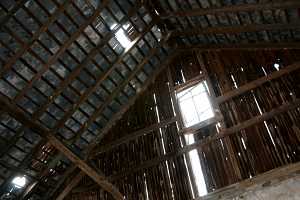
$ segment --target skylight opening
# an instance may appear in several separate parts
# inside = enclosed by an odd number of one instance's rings
[[[27,181],[25,177],[23,176],[21,177],[16,177],[12,180],[12,184],[15,185],[13,186],[19,189],[24,187]]]
[[[115,36],[116,38],[125,49],[129,47],[131,43],[131,41],[128,37],[125,32],[121,27],[115,34]]]

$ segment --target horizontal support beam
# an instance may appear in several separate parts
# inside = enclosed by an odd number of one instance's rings
[[[265,10],[283,9],[300,8],[300,1],[296,0],[288,0],[286,1],[277,2],[263,3],[251,4],[231,5],[222,7],[204,8],[188,10],[178,11],[168,13],[161,16],[162,19],[166,19],[172,17],[187,17],[196,16],[209,15],[213,15],[225,13],[247,12]]]
[[[123,196],[118,190],[118,189],[109,182],[104,175],[98,173],[84,161],[82,160],[76,155],[68,148],[58,139],[46,129],[40,125],[34,122],[16,105],[5,97],[1,95],[0,100],[1,107],[0,108],[2,110],[20,122],[24,125],[40,134],[41,136],[45,138],[58,150],[62,153],[70,160],[79,168],[84,172],[100,186],[105,190],[111,194],[114,198],[119,200],[123,200]]]
[[[63,200],[70,192],[81,180],[85,175],[86,174],[81,171],[82,172],[78,173],[64,189],[59,195],[56,199],[57,200]]]
[[[150,133],[158,129],[166,126],[177,121],[177,117],[173,117],[173,118],[157,123],[143,129],[136,131],[115,141],[105,145],[93,151],[93,153],[91,154],[91,158],[92,157],[96,156],[102,153],[110,150],[124,143],[126,143],[139,137]]]
[[[173,53],[169,55],[169,57],[165,59],[165,60],[156,70],[146,81],[143,85],[143,86],[138,92],[138,94],[137,94],[128,101],[125,106],[122,107],[110,120],[102,130],[101,132],[88,147],[87,151],[87,155],[89,155],[91,152],[101,140],[108,132],[111,128],[116,122],[116,121],[120,119],[125,112],[129,109],[146,89],[154,82],[157,77],[163,70],[167,66],[168,66],[173,59],[175,57],[179,54],[177,53],[179,52],[175,51]]]
[[[264,42],[258,42],[258,43],[238,44],[218,44],[198,45],[189,45],[183,46],[185,45],[178,46],[178,50],[181,51],[190,51],[194,50],[199,51],[214,51],[233,50],[247,50],[251,51],[262,50],[284,49],[300,49],[300,42],[282,42],[278,43]]]
[[[263,31],[282,30],[286,30],[299,29],[300,27],[300,23],[287,23],[285,24],[252,24],[248,25],[230,26],[223,26],[209,27],[203,28],[205,27],[196,28],[192,28],[188,30],[184,31],[175,31],[171,32],[171,37],[188,36],[200,35],[219,34],[234,34],[246,32],[256,32]]]
[[[179,92],[195,85],[201,81],[205,80],[205,78],[206,78],[204,74],[199,74],[199,75],[189,80],[184,83],[174,86],[174,90],[176,90],[176,92]]]
[[[291,110],[295,109],[300,106],[300,99],[298,99],[293,102],[288,104],[285,104],[279,107],[261,115],[252,118],[240,124],[234,126],[230,128],[224,130],[220,133],[210,138],[205,139],[184,147],[176,152],[172,152],[162,156],[147,161],[138,166],[134,166],[127,170],[108,177],[108,180],[112,181],[116,181],[126,176],[139,171],[145,169],[155,166],[163,162],[184,154],[189,152],[195,149],[200,149],[215,141],[236,133],[241,130],[254,125],[270,119],[278,115]],[[98,187],[95,186],[91,188]],[[79,191],[82,192],[82,190]]]
[[[300,69],[300,62],[296,62],[296,63],[290,65],[268,75],[248,83],[238,88],[226,93],[223,95],[216,98],[216,102],[219,104],[220,104],[233,98],[251,90],[256,88],[269,81],[279,78],[292,72]]]
[[[295,109],[300,106],[300,99],[298,99],[290,103],[284,104],[277,108],[258,116],[252,118],[236,125],[232,127],[226,129],[222,131],[221,131],[220,135],[224,135],[223,137],[240,131],[244,129],[254,125],[270,119],[278,115],[290,110]]]

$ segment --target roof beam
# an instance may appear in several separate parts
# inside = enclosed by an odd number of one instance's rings
[[[127,135],[116,140],[108,144],[103,145],[96,149],[92,151],[90,158],[92,158],[102,153],[110,150],[124,143],[128,142],[137,138],[144,135],[149,134],[158,129],[164,127],[177,121],[177,117],[173,117],[170,119],[166,120],[159,123],[156,123],[150,126],[140,130],[134,132],[129,135]]]
[[[32,44],[39,38],[41,34],[47,30],[50,25],[54,22],[67,7],[70,0],[66,0],[63,4],[61,4],[47,21],[32,35],[31,39],[28,43],[24,43],[21,49],[5,63],[5,65],[1,68],[0,73],[0,78],[8,71],[25,52],[29,50]],[[4,26],[0,26],[1,29],[4,29]]]
[[[104,110],[117,96],[124,88],[129,82],[129,81],[133,79],[142,68],[158,51],[160,47],[161,46],[157,46],[157,47],[151,49],[147,56],[144,58],[142,62],[138,64],[132,72],[130,72],[130,73],[125,80],[121,83],[119,85],[110,95],[93,113],[86,123],[82,125],[76,134],[75,140],[81,136],[84,132],[97,118]],[[130,49],[132,48],[138,43],[139,39],[137,39]],[[164,38],[162,42],[160,42],[160,45],[163,45],[165,41],[165,39]],[[152,26],[148,28],[150,31]],[[122,59],[120,57],[120,63]],[[114,67],[110,68],[113,69],[113,68]]]
[[[178,50],[181,51],[189,51],[193,50],[202,51],[209,51],[228,50],[247,50],[251,51],[262,50],[267,50],[272,49],[270,50],[277,49],[300,49],[300,42],[281,42],[277,43],[265,42],[258,42],[258,43],[238,44],[218,44],[198,45],[184,45],[178,46]]]
[[[57,200],[63,200],[69,193],[80,181],[85,175],[85,173],[83,173],[82,171],[76,175],[64,189],[59,195],[56,199]]]
[[[0,27],[1,27],[8,21],[10,17],[14,15],[26,2],[30,0],[21,0],[16,2],[14,7],[8,11],[9,12],[5,15],[6,16],[2,18],[0,22]]]
[[[111,72],[117,68],[119,63],[121,63],[125,56],[129,54],[130,52],[135,46],[143,37],[147,32],[151,30],[151,29],[155,24],[155,19],[137,38],[133,41],[131,46],[124,51],[118,58],[116,62],[111,65],[110,68],[98,77],[95,84],[88,88],[85,92],[80,98],[78,102],[75,103],[71,109],[67,111],[64,115],[57,123],[54,129],[60,128],[64,125],[65,121],[69,119],[79,107],[98,87],[110,74]],[[87,127],[86,123],[80,128],[83,129],[87,128]],[[58,96],[59,92],[58,94],[54,94]],[[112,34],[113,38],[114,34]],[[79,74],[80,70],[78,73]]]
[[[29,82],[21,91],[15,98],[16,101],[20,100],[33,86],[36,81],[40,79],[45,72],[63,55],[67,49],[82,33],[86,27],[88,27],[99,15],[101,11],[105,8],[109,1],[110,0],[106,0],[102,2],[102,3],[94,12],[92,16],[87,19],[84,23],[80,25],[76,31],[71,35],[69,39],[65,41],[58,51],[51,57],[47,63],[43,64],[43,65],[42,69],[38,71],[38,72]],[[92,55],[91,56],[92,52],[83,60],[85,61],[78,66],[77,66],[76,70],[74,70],[70,76],[74,78],[73,76],[79,73],[78,68],[85,66],[86,62]],[[64,82],[70,83],[66,81],[63,81],[59,86],[59,88],[66,86]],[[99,45],[104,46],[107,42],[109,40],[101,40],[104,41],[99,44]],[[56,94],[53,94],[49,101],[51,101],[52,98],[53,100],[53,96],[58,94],[54,93]],[[50,105],[48,104],[44,104],[48,106]],[[58,89],[54,91],[56,92],[57,90],[60,91]]]
[[[114,30],[107,34],[96,47],[94,47],[84,60],[79,64],[76,67],[70,74],[67,78],[62,81],[49,97],[46,102],[42,104],[32,116],[32,120],[38,120],[41,116],[55,100],[70,83],[79,75],[81,71],[92,58],[97,54],[98,50],[106,44],[110,39],[114,37],[116,32],[121,28],[122,24],[126,22],[127,18],[124,18],[114,29]],[[86,27],[94,20],[99,16],[99,14],[105,7],[108,4],[109,0],[106,0],[102,2],[101,6],[97,8],[92,16],[84,23],[80,26],[76,32],[72,35],[49,61],[49,62],[44,65],[42,70],[37,74],[35,76],[30,82],[14,99],[15,102],[21,99],[33,85],[36,80],[40,79],[44,72],[47,71],[50,66],[64,53],[68,46],[72,44]],[[86,91],[80,98],[79,102],[74,105],[71,109],[66,112],[62,118],[58,121],[53,129],[53,133],[59,128],[63,126],[66,120],[68,120],[80,105],[82,103],[86,100],[87,96]],[[5,152],[13,145],[17,142],[18,138],[23,134],[23,126],[18,129],[17,133],[12,139],[10,143],[5,148],[0,150],[0,155]],[[130,12],[129,17],[133,16],[136,13],[140,6],[138,3]]]
[[[248,83],[242,86],[223,95],[216,98],[216,103],[220,104],[221,103],[248,91],[256,88],[269,81],[273,80],[297,70],[300,69],[300,62],[297,62],[293,64],[286,67],[267,76],[258,79]],[[157,124],[151,125],[151,126],[135,132],[129,135],[122,137],[115,141],[100,147],[96,150],[93,151],[91,157],[93,157],[109,150],[115,147],[134,139],[141,136],[145,134],[149,134],[150,133],[156,129],[167,125],[176,121],[178,119],[175,117],[172,118]]]
[[[151,78],[148,78],[148,79],[145,83],[143,88],[139,91],[139,94],[138,94],[133,97],[120,109],[118,113],[117,113],[113,116],[108,124],[104,127],[102,131],[94,141],[94,142],[89,145],[86,152],[88,157],[92,151],[96,146],[97,145],[99,140],[107,133],[117,120],[119,120],[124,113],[133,105],[136,100],[140,96],[142,92],[146,90],[148,87],[155,79],[160,73],[169,63],[177,54],[175,51],[173,54],[169,56],[169,57],[153,74]],[[71,183],[73,182],[72,180]]]
[[[298,22],[296,23],[289,23],[283,24],[279,23],[275,24],[252,24],[248,25],[230,26],[223,26],[211,27],[201,28],[203,27],[197,28],[192,28],[188,30],[184,31],[175,31],[171,32],[171,37],[189,36],[198,35],[220,34],[234,34],[246,32],[270,31],[275,30],[288,30],[293,29],[300,28],[300,23]]]
[[[285,104],[279,107],[268,112],[250,119],[240,124],[234,126],[230,128],[226,129],[219,134],[213,137],[206,140],[202,140],[190,145],[188,145],[176,152],[172,152],[154,159],[147,161],[143,164],[136,167],[132,167],[132,168],[124,172],[119,173],[108,177],[109,181],[115,181],[125,176],[141,170],[147,168],[154,166],[160,163],[188,152],[194,149],[199,149],[215,141],[230,135],[235,134],[239,131],[246,128],[251,126],[262,122],[272,118],[278,115],[288,111],[296,108],[300,106],[300,101],[299,99],[287,104]]]
[[[142,87],[138,94],[137,94],[133,97],[116,113],[110,120],[102,130],[101,132],[89,146],[87,150],[87,154],[89,154],[91,151],[98,143],[108,132],[115,123],[116,121],[120,119],[125,112],[132,106],[139,97],[143,91],[145,91],[148,87],[148,86],[154,82],[156,78],[165,67],[169,65],[173,58],[177,56],[178,54],[178,52],[176,51],[172,53],[174,54],[169,55],[169,56],[161,66],[157,68],[157,70],[153,73],[151,79],[150,76],[144,84],[144,87]]]
[[[161,19],[166,19],[172,17],[190,17],[195,16],[210,15],[214,15],[224,13],[246,12],[253,11],[268,10],[281,9],[300,8],[300,1],[296,0],[288,0],[286,1],[276,2],[264,3],[250,4],[232,5],[221,7],[204,8],[188,10],[171,12],[161,15]]]
[[[100,186],[105,190],[111,194],[115,199],[119,200],[123,200],[123,195],[119,192],[117,188],[108,181],[104,175],[98,173],[84,161],[81,159],[68,148],[58,139],[46,129],[40,125],[34,122],[29,118],[27,116],[20,108],[8,99],[1,95],[0,100],[1,105],[0,109],[6,112],[20,122],[26,126],[32,129],[48,140],[54,147],[62,153],[70,160],[79,168],[84,172]]]
[[[269,81],[279,78],[284,75],[286,75],[292,72],[300,69],[300,62],[296,62],[296,63],[290,65],[272,73],[268,75],[255,80],[243,85],[239,87],[238,88],[226,93],[223,95],[216,98],[216,102],[219,104],[220,104],[231,99],[244,93],[251,90],[256,88]]]

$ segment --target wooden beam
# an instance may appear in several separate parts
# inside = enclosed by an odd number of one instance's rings
[[[175,152],[168,153],[148,161],[138,166],[131,167],[131,168],[127,170],[108,177],[109,181],[115,181],[128,175],[139,171],[143,169],[149,168],[157,165],[162,162],[166,161],[189,152],[192,150],[196,149],[200,149],[215,141],[228,136],[231,135],[235,134],[239,131],[246,128],[262,122],[272,118],[278,115],[288,111],[296,108],[300,106],[300,99],[298,99],[288,104],[285,104],[279,107],[261,115],[257,116],[242,123],[221,131],[221,133],[214,136],[197,142],[193,144],[184,146],[183,148],[178,150]]]
[[[266,10],[283,9],[289,9],[300,8],[300,2],[297,0],[286,0],[288,1],[275,2],[265,3],[249,4],[231,5],[222,7],[202,8],[189,10],[179,11],[170,12],[161,16],[162,19],[166,19],[172,17],[189,17],[194,16],[211,15],[215,15],[225,13],[247,12],[256,11]]]
[[[268,31],[277,30],[288,30],[300,28],[300,23],[298,22],[299,23],[294,23],[278,24],[280,23],[274,24],[252,24],[248,25],[230,26],[221,26],[201,28],[192,28],[185,31],[174,31],[171,33],[171,37],[190,36],[198,35],[219,34],[234,34],[248,32]]]
[[[251,90],[256,88],[269,81],[279,78],[284,75],[286,75],[292,72],[300,69],[300,62],[296,62],[296,63],[290,65],[283,68],[278,71],[272,73],[266,76],[260,78],[256,80],[250,82],[238,88],[226,93],[223,95],[216,98],[217,103],[220,104],[231,99],[244,93]]]
[[[80,181],[85,175],[85,173],[83,173],[82,171],[76,175],[71,181],[58,196],[56,199],[57,200],[63,200],[70,192]]]
[[[110,95],[92,114],[89,119],[85,123],[81,125],[80,129],[77,132],[75,138],[72,139],[72,141],[76,141],[84,132],[97,118],[102,112],[119,94],[129,82],[129,81],[133,79],[142,68],[158,51],[160,47],[161,46],[166,43],[165,39],[162,39],[162,41],[156,47],[152,48],[148,54],[143,60],[142,62],[138,64],[135,68],[127,77],[123,82],[119,84],[119,85]],[[134,41],[132,45],[128,50],[128,52],[124,52],[124,54],[129,52],[138,42],[142,37],[145,34],[152,29],[150,28],[155,24],[151,24],[146,30],[144,30],[143,34]],[[99,82],[101,82],[105,80],[105,78],[110,74],[106,73],[103,77],[100,78]],[[113,70],[115,65],[109,69],[109,73]],[[91,92],[93,92],[96,88],[97,87],[93,87]],[[120,57],[118,62],[117,63],[121,62],[122,58]]]
[[[130,52],[135,46],[143,37],[147,32],[151,30],[152,26],[156,25],[154,20],[132,43],[130,47],[129,47],[122,53],[114,64],[105,72],[98,77],[95,84],[88,88],[84,94],[80,97],[79,101],[75,103],[71,109],[66,112],[62,118],[58,121],[56,127],[55,125],[55,129],[63,126],[66,120],[68,120],[74,113],[79,107],[98,87],[111,73],[116,68],[117,68],[119,63],[123,60],[125,56],[129,54]],[[86,123],[81,126],[80,130],[87,128],[87,127]]]
[[[70,1],[71,0],[66,0],[64,3],[59,6],[48,20],[44,23],[43,22],[43,26],[38,29],[32,36],[29,42],[24,44],[20,50],[9,59],[1,69],[0,72],[0,78],[7,72],[20,57],[28,50],[35,41],[39,38],[41,33],[45,32],[48,28],[60,15],[67,7],[67,6]],[[5,28],[1,26],[1,30]]]
[[[51,96],[47,100],[47,101],[40,106],[34,113],[31,120],[38,120],[41,116],[61,93],[80,73],[81,71],[91,59],[95,56],[99,49],[105,45],[110,39],[114,37],[114,33],[126,22],[126,17],[120,22],[123,23],[116,26],[113,31],[106,35],[96,47],[91,50],[91,51],[85,58],[70,74],[67,78],[60,82],[59,86],[55,89]],[[30,82],[14,99],[15,102],[21,99],[33,85],[35,81],[39,79],[48,68],[58,59],[60,55],[62,55],[69,45],[71,45],[88,25],[99,16],[99,14],[104,8],[108,4],[109,0],[102,1],[102,5],[95,10],[93,15],[84,23],[80,26],[77,30],[64,44],[56,53],[56,54],[52,56],[48,63],[44,64],[42,71],[41,69]],[[80,101],[75,105],[68,111],[64,115],[56,124],[57,125],[53,128],[54,132],[64,124],[66,120],[70,118],[71,116],[78,108],[83,101]],[[13,145],[14,145],[23,132],[23,127],[17,130],[17,133],[12,139],[9,145],[4,149],[0,151],[1,152],[5,152]],[[129,16],[133,15],[137,10],[136,6],[130,13]],[[87,98],[84,94],[79,98],[84,100]]]
[[[108,132],[111,128],[116,122],[117,120],[121,119],[122,115],[130,108],[142,93],[142,92],[146,90],[147,87],[154,82],[156,78],[162,71],[172,60],[172,59],[178,55],[176,51],[172,53],[174,54],[169,55],[169,56],[161,66],[157,68],[158,69],[154,72],[153,73],[151,78],[149,77],[144,84],[144,85],[139,92],[139,94],[137,94],[128,101],[110,120],[102,130],[100,134],[94,139],[93,143],[90,144],[87,150],[87,154],[89,155],[91,151],[100,141]]]
[[[163,121],[159,123],[156,123],[150,126],[140,130],[136,131],[135,132],[120,138],[108,144],[103,145],[98,148],[93,150],[93,152],[91,152],[90,158],[92,158],[102,153],[110,150],[124,143],[126,143],[139,137],[145,135],[149,134],[158,129],[169,125],[177,121],[177,117],[173,117],[173,118]]]
[[[8,13],[1,19],[0,23],[0,27],[4,27],[3,26],[7,21],[8,23],[9,18],[15,14],[27,1],[30,1],[28,0],[20,0],[16,2],[14,7],[8,11]]]
[[[205,75],[203,74],[199,74],[199,75],[181,84],[174,86],[174,90],[177,92],[179,92],[193,86],[206,79]]]
[[[102,2],[102,3],[94,12],[92,16],[87,19],[84,23],[80,25],[76,31],[71,36],[68,40],[66,40],[56,53],[52,56],[51,57],[47,63],[43,64],[41,70],[38,71],[38,72],[21,91],[15,98],[15,101],[19,101],[33,86],[36,81],[40,79],[45,72],[52,66],[67,49],[80,35],[84,29],[90,25],[99,15],[99,14],[105,7],[108,4],[109,0],[106,0]],[[59,89],[55,90],[55,92],[59,91],[61,90],[58,90],[67,86],[65,83],[71,78],[69,78],[59,84]],[[73,77],[76,72],[79,73],[78,68],[82,69],[81,68],[77,66],[76,70],[73,70],[70,76],[68,77]],[[90,53],[84,60],[83,64],[78,65],[80,66],[84,66],[86,60],[90,58],[92,53]],[[102,40],[100,44],[98,45],[104,46],[107,42],[109,40]],[[52,100],[54,95],[55,95],[59,96],[55,93],[48,99]],[[47,105],[49,106],[51,104],[43,104],[45,105],[43,106]]]
[[[300,99],[298,99],[294,101],[293,102],[284,104],[277,108],[273,109],[270,111],[257,116],[238,124],[232,127],[226,129],[220,132],[220,135],[222,135],[222,137],[238,132],[246,128],[262,122],[270,119],[278,115],[290,110],[295,109],[300,106]]]
[[[187,46],[182,45],[177,47],[179,51],[183,51],[183,52],[195,50],[198,51],[214,51],[233,50],[239,50],[237,51],[244,50],[254,51],[259,50],[264,50],[285,49],[300,49],[300,42],[281,42],[277,43],[265,42],[256,42],[258,43],[238,44],[218,44],[198,45],[185,45]]]
[[[145,83],[143,88],[138,92],[140,93],[136,95],[129,100],[127,104],[122,107],[117,114],[116,114],[111,118],[109,123],[104,127],[102,131],[93,142],[88,147],[86,151],[87,157],[91,157],[91,152],[95,152],[92,150],[97,146],[99,142],[106,134],[115,123],[116,121],[120,119],[125,112],[129,109],[131,105],[133,105],[136,100],[141,95],[143,91],[145,91],[147,87],[151,84],[160,73],[169,63],[176,55],[177,57],[177,52],[174,52],[173,54],[169,56],[169,57],[154,73],[151,78],[148,78],[148,79]]]
[[[68,148],[58,139],[46,129],[40,125],[34,122],[16,105],[8,99],[1,95],[0,100],[1,105],[0,109],[6,112],[18,121],[29,128],[35,131],[45,138],[58,150],[62,153],[79,168],[87,174],[91,178],[97,183],[105,190],[111,194],[114,198],[119,200],[123,200],[123,195],[119,192],[117,188],[107,181],[104,175],[98,173],[84,161],[82,160]]]
[[[67,178],[68,177],[76,170],[76,166],[72,166],[67,169],[67,170],[56,184],[54,189],[51,191],[49,191],[44,195],[48,197],[48,199],[53,199],[55,194],[56,194],[56,192],[60,189]]]

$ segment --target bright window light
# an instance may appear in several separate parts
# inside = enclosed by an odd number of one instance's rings
[[[280,68],[280,65],[277,63],[273,63],[275,64],[273,65],[278,72]]]
[[[129,39],[125,33],[125,32],[121,27],[115,34],[116,38],[124,48],[127,48],[131,43],[130,39]]]
[[[205,81],[203,81],[194,86],[193,86],[182,91],[177,93],[177,97],[181,112],[183,120],[185,127],[190,127],[213,117],[214,117],[214,113],[209,98],[208,91],[206,86]]]
[[[25,186],[26,182],[26,178],[24,176],[22,177],[16,177],[12,180],[12,184],[17,188],[23,188]]]
[[[203,196],[207,194],[208,193],[207,190],[206,184],[204,178],[203,172],[201,167],[200,160],[197,150],[193,150],[189,152],[188,155],[190,159],[191,164],[192,172],[194,176],[198,192],[199,196]],[[192,144],[195,142],[194,135],[190,134],[191,135],[186,135],[185,138],[188,145]]]

